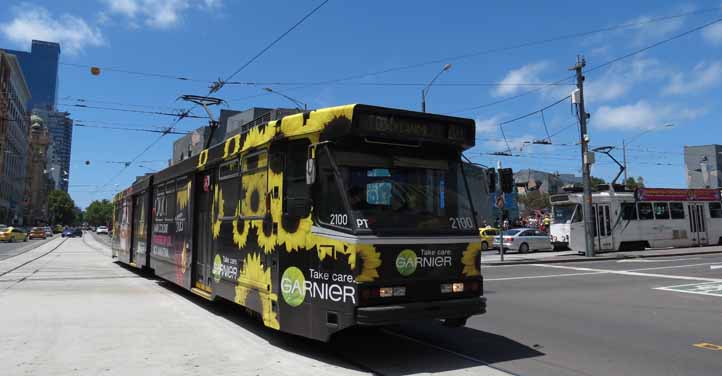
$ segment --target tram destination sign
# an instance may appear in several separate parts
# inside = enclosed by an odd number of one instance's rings
[[[359,117],[358,126],[359,130],[366,134],[390,137],[400,137],[414,139],[432,140],[462,142],[466,141],[470,132],[474,128],[462,123],[447,122],[440,120],[430,118],[428,119],[402,116],[391,114],[363,114]]]
[[[660,188],[639,188],[636,192],[637,200],[644,201],[720,201],[720,191],[716,189],[682,189]]]

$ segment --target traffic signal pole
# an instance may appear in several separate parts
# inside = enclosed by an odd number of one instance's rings
[[[499,210],[499,219],[500,217],[499,226],[500,261],[504,262],[504,256],[503,233],[503,203],[500,208],[498,204],[497,206]],[[503,201],[504,197],[504,193],[502,190],[502,184],[501,182],[502,178],[500,173],[502,166],[501,161],[497,161],[497,171],[499,174],[496,179],[497,183],[497,188],[496,186],[497,193],[497,201],[499,201],[499,195],[501,195]],[[501,202],[504,203],[504,201]]]
[[[590,169],[594,158],[593,153],[588,151],[589,138],[587,128],[587,122],[589,115],[586,113],[584,103],[584,87],[583,89],[584,78],[582,71],[585,65],[585,61],[583,57],[578,57],[576,65],[568,69],[576,72],[578,95],[572,94],[573,102],[577,102],[578,108],[578,114],[580,125],[580,140],[582,160],[583,196],[583,201],[582,208],[585,230],[585,255],[589,257],[594,257],[593,233],[592,232],[594,224],[592,216],[593,212],[592,205],[591,180]]]

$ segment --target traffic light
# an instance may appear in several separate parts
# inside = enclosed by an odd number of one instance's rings
[[[501,188],[502,192],[507,193],[512,193],[514,184],[513,172],[511,168],[503,168],[499,170],[499,176]]]
[[[496,186],[497,176],[496,171],[494,168],[491,168],[487,169],[487,174],[488,192],[491,193],[496,192]]]

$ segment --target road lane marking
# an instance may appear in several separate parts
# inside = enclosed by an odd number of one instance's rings
[[[689,264],[681,265],[667,266],[659,267],[641,268],[626,270],[629,271],[639,271],[654,270],[669,269],[682,268],[689,267],[704,266],[712,264],[717,264],[720,262],[706,262],[704,263]]]
[[[718,351],[722,351],[722,346],[710,343],[703,342],[701,343],[693,344],[694,347],[696,347],[704,349]]]
[[[714,270],[715,269],[721,269],[722,267],[722,265],[712,265],[711,264],[710,269]]]
[[[666,259],[662,259],[658,260],[650,259],[626,259],[617,261],[617,263],[648,263],[667,262],[682,261],[699,259],[699,257],[696,257],[692,258],[688,258]]]
[[[612,274],[644,277],[657,278],[674,279],[698,281],[722,282],[722,279],[699,277],[683,276],[646,273],[642,273],[635,271],[624,271],[605,269],[599,269],[567,266],[544,264],[533,264],[533,265],[542,267],[563,269],[568,270],[572,270],[584,272],[594,272]],[[647,268],[644,270],[660,269],[662,268]],[[670,266],[665,268],[671,268]]]
[[[657,290],[669,291],[702,295],[722,297],[722,283],[712,282],[713,283],[708,282],[706,283],[689,284],[654,288]]]
[[[528,279],[551,278],[557,277],[576,276],[585,275],[606,274],[603,272],[586,272],[584,273],[577,273],[557,274],[549,275],[527,276],[514,277],[496,278],[484,278],[484,282],[491,281],[496,281],[517,280]]]

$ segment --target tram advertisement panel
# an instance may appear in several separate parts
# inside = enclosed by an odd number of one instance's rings
[[[191,215],[191,195],[192,183],[186,176],[157,186],[154,196],[153,213],[154,220],[152,230],[151,248],[152,266],[156,274],[163,278],[186,288],[190,287],[190,258],[192,236]]]

